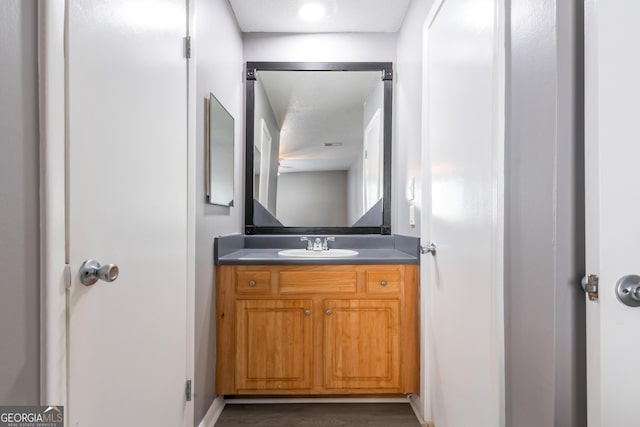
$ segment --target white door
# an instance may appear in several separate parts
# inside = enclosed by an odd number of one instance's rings
[[[73,278],[68,301],[68,425],[92,427],[135,426],[161,426],[172,427],[186,425],[187,404],[185,400],[187,329],[187,66],[183,50],[187,19],[185,0],[153,2],[142,0],[68,0],[68,31],[67,35],[69,256]],[[119,266],[120,276],[112,283],[100,281],[88,288],[79,282],[78,271],[83,261],[90,258]]]
[[[638,100],[640,96],[640,28],[637,24],[637,18],[640,14],[640,2],[623,0],[590,0],[585,3],[586,20],[585,57],[586,121],[586,272],[599,276],[599,302],[587,301],[588,427],[637,427],[640,423],[637,411],[640,395],[640,307],[631,307],[618,302],[615,289],[618,280],[626,275],[640,275],[640,252],[637,247],[640,240],[640,188],[638,176],[640,153],[640,126]]]
[[[421,398],[426,418],[439,427],[504,427],[504,399],[503,240],[504,58],[502,7],[499,0],[445,0],[436,2],[425,24],[423,98],[423,170],[425,174],[422,241],[436,243],[436,255],[422,255],[422,297],[423,327],[426,332],[422,370],[425,374]]]

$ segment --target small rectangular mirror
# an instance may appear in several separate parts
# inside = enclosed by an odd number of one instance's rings
[[[208,101],[207,140],[206,148],[207,172],[206,188],[207,192],[207,199],[210,204],[226,206],[233,206],[234,188],[234,119],[212,93]]]

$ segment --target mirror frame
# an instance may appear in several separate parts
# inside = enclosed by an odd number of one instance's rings
[[[297,234],[312,235],[316,234],[329,235],[362,234],[391,234],[391,175],[393,75],[393,67],[391,62],[247,62],[245,86],[246,93],[245,134],[245,234],[249,235],[258,234]],[[253,175],[255,84],[257,71],[380,71],[383,84],[383,156],[383,207],[382,222],[381,226],[349,227],[320,227],[258,226],[254,225],[254,215],[253,202],[254,198]]]

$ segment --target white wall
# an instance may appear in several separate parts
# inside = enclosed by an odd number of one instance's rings
[[[394,94],[395,98],[394,154],[393,163],[394,177],[392,195],[392,224],[394,233],[418,237],[420,236],[420,210],[429,207],[421,199],[422,188],[421,181],[422,172],[421,168],[422,90],[423,25],[434,0],[413,0],[398,35],[397,52],[397,76]],[[407,183],[411,177],[415,177],[415,199],[410,203],[405,196]],[[409,226],[409,206],[412,202],[416,208],[416,227]]]
[[[215,397],[215,325],[213,321],[215,309],[215,283],[213,259],[213,238],[218,235],[241,232],[244,198],[243,170],[244,124],[243,93],[243,63],[241,35],[227,0],[195,0],[196,24],[193,51],[197,69],[196,88],[197,109],[195,113],[197,126],[196,204],[195,328],[195,364],[194,397],[195,425],[199,424]],[[235,119],[235,187],[233,207],[212,206],[206,203],[205,188],[205,101],[212,92]]]
[[[328,172],[308,172],[282,173],[278,180],[277,218],[286,226],[294,226],[307,227],[320,226],[343,227],[349,226],[347,216],[347,171],[330,171]]]
[[[244,43],[244,61],[363,61],[382,62],[395,61],[396,53],[396,37],[394,33],[328,33],[308,34],[286,33],[244,33],[243,37]]]
[[[39,182],[39,136],[37,50],[37,11],[36,0],[2,0],[0,4],[0,100],[0,271],[2,275],[0,283],[0,405],[31,405],[39,403],[40,385],[40,303]]]

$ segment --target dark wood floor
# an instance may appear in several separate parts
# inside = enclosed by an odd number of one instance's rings
[[[243,427],[250,426],[273,427],[421,427],[409,404],[401,403],[384,403],[380,404],[364,403],[348,403],[340,404],[318,403],[310,404],[295,403],[291,404],[227,404],[224,409],[215,427]]]

